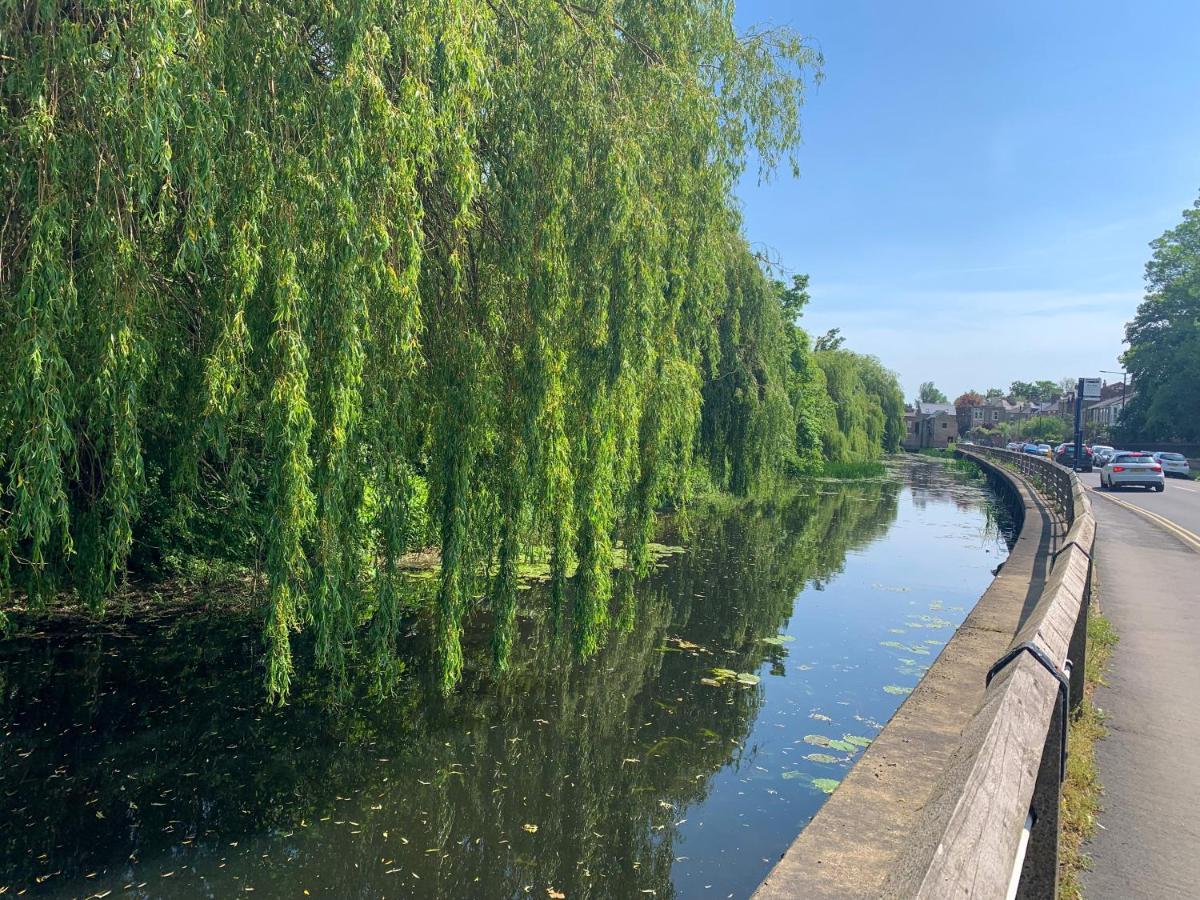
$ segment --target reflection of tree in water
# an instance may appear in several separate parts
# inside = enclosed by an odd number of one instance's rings
[[[931,502],[951,502],[961,511],[980,506],[978,484],[984,483],[955,472],[947,473],[943,462],[915,457],[903,468],[912,496],[914,506],[922,510]],[[1011,505],[1012,499],[1007,491],[996,489],[993,484],[993,491],[983,500],[986,518],[983,537],[989,539],[1001,535],[1010,546],[1015,538],[1014,511]],[[986,479],[989,484],[993,482],[994,476],[987,474]]]
[[[284,710],[263,709],[255,661],[257,630],[204,619],[180,619],[171,636],[128,633],[13,641],[0,659],[8,766],[0,774],[0,867],[10,884],[25,886],[52,872],[39,891],[76,893],[80,876],[98,870],[87,891],[150,881],[155,895],[229,894],[248,885],[268,894],[337,893],[353,886],[365,896],[507,897],[554,886],[572,897],[635,896],[645,888],[670,897],[677,821],[708,793],[711,775],[738,757],[761,700],[758,688],[700,684],[714,666],[752,673],[775,648],[760,642],[782,628],[803,585],[826,581],[841,568],[847,551],[881,535],[896,515],[897,486],[885,483],[805,491],[693,523],[692,550],[636,588],[637,616],[594,660],[579,665],[543,619],[524,620],[512,671],[497,682],[483,672],[488,648],[480,641],[465,687],[448,701],[426,701],[415,684],[387,704],[355,703],[330,714],[317,697],[301,694]]]

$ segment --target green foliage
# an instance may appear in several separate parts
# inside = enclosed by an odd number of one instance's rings
[[[965,392],[955,399],[954,404],[956,408],[982,406],[985,402],[984,396],[973,390]]]
[[[896,452],[904,435],[904,406],[903,397],[895,374],[885,369],[876,359],[846,350],[838,349],[813,353],[813,358],[823,374],[830,402],[821,433],[823,452],[827,461],[834,463],[859,462],[876,459],[882,452]]]
[[[1050,380],[1040,380],[1035,382],[1029,382],[1015,381],[1010,385],[1009,396],[1014,402],[1031,401],[1040,403],[1049,402],[1061,396],[1062,391],[1058,383]]]
[[[1054,444],[1070,439],[1071,426],[1062,419],[1052,416],[1034,416],[1027,420],[1014,424],[1015,429],[1025,440],[1036,443]]]
[[[919,401],[926,403],[945,404],[950,403],[947,395],[936,387],[933,382],[929,381],[921,384],[919,390]]]
[[[883,463],[875,461],[867,461],[865,462],[839,463],[826,463],[822,468],[820,473],[823,477],[842,480],[853,480],[879,478],[886,475],[887,470]]]
[[[442,556],[435,629],[442,688],[459,680],[463,618],[481,598],[496,613],[495,662],[503,669],[512,640],[517,559],[532,546],[549,548],[557,613],[572,607],[577,648],[593,653],[607,629],[615,544],[627,543],[631,568],[642,569],[653,510],[686,499],[700,447],[717,483],[749,493],[807,453],[814,428],[794,411],[817,382],[792,359],[805,343],[786,324],[782,297],[751,257],[729,198],[751,153],[768,173],[796,149],[806,79],[819,72],[820,57],[786,28],[737,33],[729,4],[662,6],[624,0],[592,8],[561,2],[422,4],[151,0],[141,3],[0,5],[0,174],[6,199],[0,248],[0,567],[35,604],[64,587],[98,607],[129,569],[168,571],[192,554],[239,564],[266,577],[267,690],[277,700],[288,695],[297,632],[311,634],[317,663],[339,681],[357,664],[386,692],[400,625],[398,558],[434,542]]]
[[[1123,440],[1200,440],[1200,328],[1200,199],[1183,213],[1183,221],[1152,243],[1153,255],[1146,267],[1147,294],[1125,331],[1129,348],[1121,359],[1137,388],[1123,414],[1120,434]]]

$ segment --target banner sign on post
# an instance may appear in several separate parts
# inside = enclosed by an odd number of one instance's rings
[[[1101,397],[1102,383],[1100,378],[1085,378],[1081,380],[1083,384],[1082,397],[1085,400],[1099,400]]]

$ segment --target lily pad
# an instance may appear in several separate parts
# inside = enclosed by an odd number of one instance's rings
[[[759,676],[751,673],[738,673],[736,676],[737,683],[748,686],[753,686],[759,684],[761,680]]]
[[[884,686],[883,690],[887,693],[895,695],[907,695],[911,692],[911,688],[902,686],[889,684]]]
[[[826,764],[834,764],[840,762],[840,758],[829,754],[819,753],[807,754],[804,758],[811,762]],[[785,773],[784,778],[789,777]]]
[[[812,745],[827,749],[835,749],[849,753],[853,752],[858,748],[853,744],[843,740],[833,739],[827,737],[823,735],[806,735],[803,740]]]
[[[793,636],[784,634],[770,637],[765,637],[760,639],[760,643],[767,644],[773,646],[782,646],[795,640]]]
[[[872,742],[870,738],[849,734],[844,734],[842,739],[848,743],[861,748],[869,746]]]
[[[831,794],[841,782],[839,780],[826,778],[813,778],[811,784],[826,794]]]

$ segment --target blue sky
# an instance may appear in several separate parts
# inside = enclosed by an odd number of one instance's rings
[[[825,54],[825,80],[807,97],[798,181],[783,171],[761,187],[752,171],[739,187],[748,238],[791,270],[810,273],[812,299],[802,322],[814,335],[840,326],[850,348],[873,354],[899,373],[909,399],[922,381],[932,380],[953,398],[962,390],[1118,369],[1124,326],[1141,298],[1149,242],[1175,224],[1200,191],[1200,0],[1071,0],[948,2],[738,0],[738,22],[790,24]]]

